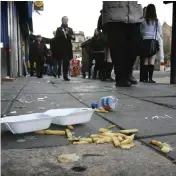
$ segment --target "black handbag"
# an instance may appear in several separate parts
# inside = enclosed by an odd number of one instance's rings
[[[146,52],[146,48],[144,47],[146,47],[144,43],[144,42],[143,38],[141,42],[141,47],[140,56],[143,57],[150,57],[156,54],[159,50],[159,43],[156,37],[157,37],[157,33],[158,23],[158,19],[156,22],[156,29],[155,38],[151,40],[150,47],[151,48],[147,49],[147,54]]]

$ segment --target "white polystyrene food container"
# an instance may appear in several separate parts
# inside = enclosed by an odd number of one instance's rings
[[[39,130],[47,129],[51,125],[52,119],[49,115],[42,113],[36,113],[32,114],[23,115],[15,116],[8,116],[10,117],[1,118],[1,123],[4,123],[5,127],[14,134],[18,134],[31,132]]]
[[[46,114],[54,117],[54,116],[56,117],[52,119],[52,123],[55,124],[65,126],[65,125],[69,125],[82,124],[86,123],[90,121],[94,111],[92,109],[88,108],[68,108],[70,109],[65,109],[65,112],[67,111],[68,112],[67,114],[65,113],[65,116],[60,116],[59,113],[60,115],[60,111],[59,109],[55,109],[51,110],[45,112]]]

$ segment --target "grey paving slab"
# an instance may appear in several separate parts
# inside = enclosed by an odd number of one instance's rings
[[[1,100],[1,115],[5,115],[6,111],[7,111],[11,104],[11,101],[2,102]]]
[[[140,144],[139,142],[135,142],[136,145],[137,146],[129,150],[120,150],[119,148],[115,148],[112,144],[96,145],[91,144],[85,145],[71,145],[59,147],[46,148],[34,149],[16,149],[2,150],[1,153],[2,163],[1,161],[2,169],[2,176],[9,176],[11,175],[16,176],[32,176],[36,175],[57,176],[116,176],[176,176],[176,167],[172,162],[145,146]],[[69,154],[71,153],[76,153],[80,158],[77,162],[69,163],[59,163],[57,160],[58,156],[62,154]],[[78,167],[86,168],[81,172],[74,172],[73,167]]]
[[[176,109],[176,97],[168,97],[160,98],[156,98],[152,97],[154,98],[142,98],[145,100],[156,103],[160,104],[164,106],[170,107],[174,109]]]
[[[40,83],[36,83],[38,84],[31,84],[33,85],[28,84],[22,91],[22,93],[35,93],[33,94],[37,93],[35,94],[42,93],[47,93],[45,94],[50,93],[64,93],[64,91],[58,87],[54,86],[50,84]]]
[[[120,97],[118,107],[114,112],[105,113],[101,113],[101,117],[102,116],[114,123],[125,129],[128,129],[135,128],[139,129],[139,133],[137,134],[139,137],[146,136],[156,135],[161,134],[172,133],[176,132],[176,110],[171,109],[150,103],[136,99],[131,98],[127,98],[121,99]],[[84,96],[84,102],[88,105],[86,106],[90,106],[93,100],[95,100],[94,97],[101,97],[100,93],[93,93],[88,96]],[[155,116],[159,116],[159,119],[155,119],[158,117],[151,119]]]
[[[1,100],[2,102],[6,101],[10,101],[14,100],[18,93],[19,92],[12,92],[6,91],[2,91],[1,94]]]
[[[70,144],[70,143],[66,138],[65,136],[49,135],[38,135],[34,133],[21,134],[17,134],[15,135],[10,132],[6,132],[5,134],[4,132],[1,138],[2,149],[9,149],[30,148],[47,147],[60,146],[64,146]],[[74,136],[88,137],[90,134],[94,134],[98,133],[98,129],[102,127],[106,127],[106,128],[111,124],[104,120],[100,117],[94,114],[92,117],[91,121],[85,124],[76,125],[72,126],[75,128],[72,131]],[[65,126],[61,126],[52,124],[49,129],[58,130],[65,130],[66,128]],[[26,140],[23,142],[18,142],[19,139]],[[116,130],[118,129],[113,129]]]
[[[3,84],[2,83],[1,88],[2,92],[4,90],[10,90],[8,91],[15,90],[19,90],[24,87],[25,83],[24,86],[22,83],[21,85],[15,84],[17,85],[11,84],[7,85],[6,83],[5,85]]]
[[[19,99],[21,102],[18,101],[14,102],[14,103],[10,111],[15,111],[17,112],[16,115],[20,115],[33,112],[33,113],[40,112],[45,112],[45,111],[50,109],[65,108],[78,108],[85,107],[84,105],[70,95],[66,94],[21,94],[16,98]],[[43,97],[47,96],[47,99],[44,101],[38,101],[38,98],[45,98]],[[24,102],[24,100],[30,102],[28,103],[20,103],[23,102]],[[7,115],[11,115],[10,113]]]
[[[139,83],[138,85],[128,88],[117,88],[117,91],[124,94],[133,96],[134,97],[154,97],[159,96],[157,97],[162,96],[176,96],[176,87],[172,85],[167,85],[161,84],[163,85],[155,84],[149,84]]]
[[[171,135],[169,136],[156,137],[152,138],[142,139],[143,142],[155,149],[160,152],[162,152],[159,150],[161,149],[150,144],[149,143],[150,140],[156,140],[161,142],[165,142],[169,144],[172,148],[172,149],[174,149],[167,154],[163,154],[171,158],[176,161],[176,135]]]
[[[120,94],[115,91],[107,91],[105,92],[87,93],[86,92],[78,93],[71,93],[71,95],[72,95],[81,102],[85,103],[86,105],[90,107],[92,103],[99,102],[99,100],[103,97],[114,95],[115,96],[118,98],[122,99],[125,98],[129,98],[129,97],[122,94]]]

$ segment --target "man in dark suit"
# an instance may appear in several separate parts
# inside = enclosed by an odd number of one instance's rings
[[[48,50],[45,44],[42,40],[42,36],[41,35],[37,35],[36,40],[36,41],[31,44],[30,49],[30,53],[31,61],[32,63],[36,62],[36,75],[38,78],[42,78],[43,77],[44,69],[44,65],[45,57],[47,57],[48,51]]]
[[[68,27],[68,18],[69,17],[65,16],[62,18],[62,22],[61,27],[57,28],[56,33],[57,42],[58,46],[59,57],[62,62],[63,60],[63,77],[65,81],[70,81],[70,79],[68,77],[68,73],[70,61],[73,57],[72,44],[71,40],[75,40],[75,37],[72,28]]]

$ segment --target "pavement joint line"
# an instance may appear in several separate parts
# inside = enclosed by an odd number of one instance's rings
[[[151,103],[162,106],[162,107],[166,107],[166,108],[175,110],[176,108],[171,107],[168,105],[160,103],[158,103],[148,100],[142,98],[144,97],[137,97],[127,94],[121,92],[122,95],[128,96],[132,98],[140,100]],[[154,98],[156,97],[151,97]]]
[[[176,165],[176,163],[174,161],[176,160],[171,157],[165,154],[158,150],[153,146],[148,143],[143,141],[140,139],[138,139],[139,143],[140,141],[141,143],[142,144],[150,149],[154,151],[165,158],[169,160],[174,164]]]
[[[16,100],[16,99],[21,92],[25,87],[27,85],[27,81],[24,85],[19,91],[15,97],[11,102],[9,106],[6,111],[2,114],[1,113],[1,118],[5,115],[3,114],[8,114],[9,113],[11,108],[13,104]]]
[[[136,139],[144,139],[156,137],[162,137],[169,136],[176,135],[176,132],[172,132],[174,133],[170,133],[158,134],[154,135],[142,136],[136,136]]]
[[[163,103],[159,103],[151,100],[141,99],[141,100],[152,103],[158,105],[169,108],[175,110],[176,110],[176,105],[170,105]],[[175,106],[175,107],[174,108],[174,106]]]

